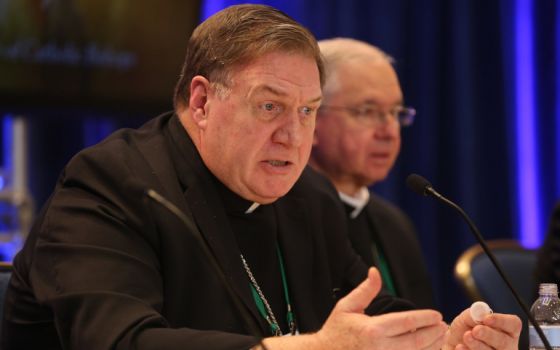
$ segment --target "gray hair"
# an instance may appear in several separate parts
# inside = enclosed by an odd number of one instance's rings
[[[377,47],[366,42],[349,38],[334,38],[322,40],[318,42],[323,58],[325,73],[324,97],[328,98],[329,91],[331,91],[338,86],[338,69],[341,64],[345,64],[354,61],[363,61],[382,60],[394,65],[395,59]]]

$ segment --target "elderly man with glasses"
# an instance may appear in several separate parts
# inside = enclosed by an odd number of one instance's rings
[[[403,106],[403,96],[396,73],[392,66],[392,59],[379,49],[366,43],[351,39],[337,38],[319,42],[326,66],[326,81],[323,90],[323,102],[317,117],[313,148],[310,163],[314,168],[329,177],[335,186],[347,210],[350,238],[355,249],[367,264],[377,266],[381,272],[385,288],[395,295],[413,301],[418,307],[433,308],[431,284],[413,225],[407,216],[392,204],[369,192],[368,187],[384,179],[394,164],[400,149],[400,128],[412,124],[415,114],[414,109]]]

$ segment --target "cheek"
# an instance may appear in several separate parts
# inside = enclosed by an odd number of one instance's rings
[[[346,157],[350,159],[354,159],[358,158],[367,153],[368,145],[371,141],[371,136],[364,132],[356,131],[358,132],[347,132],[343,138],[340,147],[344,152]]]
[[[395,139],[394,154],[395,152],[394,157],[396,158],[400,152],[401,144],[400,134],[399,133]]]
[[[317,123],[316,135],[316,139],[319,147],[330,157],[336,154],[345,153],[346,148],[350,145],[353,132],[347,128],[345,124],[336,120],[328,119]]]
[[[241,115],[229,113],[225,110],[220,110],[219,118],[212,119],[211,127],[212,136],[217,146],[225,152],[229,153],[241,147],[245,144],[250,142],[246,141],[255,137],[255,133],[248,124],[245,117]]]
[[[237,168],[244,158],[244,152],[247,152],[243,148],[245,144],[243,141],[245,137],[239,129],[231,126],[235,124],[223,121],[225,123],[211,123],[205,132],[206,142],[206,150],[214,163],[214,167],[222,169],[221,172],[230,172],[234,169]],[[228,127],[223,126],[229,123]]]

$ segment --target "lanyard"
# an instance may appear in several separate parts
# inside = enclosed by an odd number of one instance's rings
[[[269,304],[242,254],[241,255],[241,260],[250,280],[250,285],[253,297],[260,314],[266,320],[270,327],[271,333],[275,336],[281,336],[282,332],[274,314]],[[285,299],[287,307],[286,320],[292,335],[295,335],[296,331],[296,326],[289,296],[286,276],[284,266],[282,255],[279,247],[277,244],[277,254],[279,261],[281,275]]]

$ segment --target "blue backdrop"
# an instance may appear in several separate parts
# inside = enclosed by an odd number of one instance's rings
[[[418,114],[414,127],[402,130],[403,148],[399,161],[388,180],[373,189],[402,207],[415,220],[430,268],[440,304],[448,319],[464,307],[466,302],[452,277],[454,264],[460,253],[475,242],[465,225],[454,212],[429,199],[413,195],[404,187],[404,180],[409,173],[416,172],[428,178],[440,192],[455,200],[470,214],[486,238],[517,238],[527,247],[538,247],[546,230],[547,219],[555,201],[560,198],[560,119],[558,58],[560,51],[560,1],[503,0],[499,1],[391,0],[306,0],[302,1],[258,1],[281,9],[308,27],[319,39],[340,36],[347,36],[367,41],[380,47],[394,57],[407,104],[416,107]],[[219,9],[242,1],[207,1],[203,3],[203,16],[207,16]]]
[[[404,188],[404,180],[409,173],[416,172],[428,178],[439,191],[461,204],[479,226],[486,238],[519,238],[526,246],[539,246],[545,231],[547,218],[560,194],[560,97],[558,61],[560,54],[560,0],[502,0],[498,1],[474,0],[321,0],[275,1],[259,1],[281,9],[308,27],[319,39],[338,36],[354,37],[377,45],[394,57],[407,104],[415,107],[419,113],[413,127],[403,130],[403,149],[397,164],[389,179],[374,189],[403,208],[416,223],[431,272],[440,307],[448,320],[466,305],[466,300],[452,278],[454,261],[474,240],[457,214],[427,198],[420,198]],[[150,116],[141,114],[136,118],[121,118],[82,111],[64,114],[52,109],[38,111],[42,118],[30,118],[31,189],[39,207],[45,201],[63,164],[79,149],[98,141],[117,127],[138,125]],[[237,1],[207,1],[202,2],[202,18]],[[9,163],[5,156],[4,165]]]

